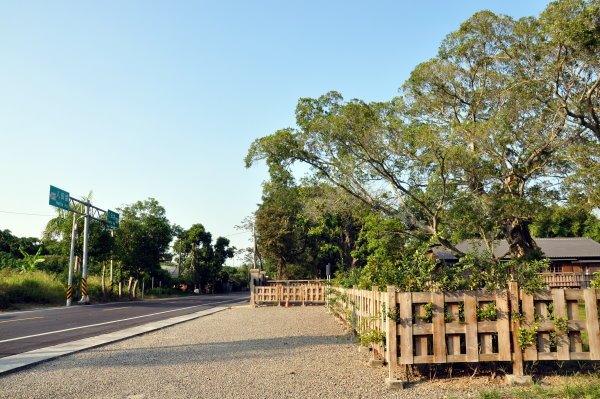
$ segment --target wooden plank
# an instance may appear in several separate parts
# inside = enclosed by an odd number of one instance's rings
[[[570,345],[569,347],[571,360],[577,360],[573,357],[573,353],[586,353],[590,354],[587,352],[583,352],[583,345],[580,332],[575,332],[570,334],[569,335],[569,341]]]
[[[552,299],[552,295],[550,290],[543,290],[539,291],[535,291],[533,295],[534,301],[551,301]]]
[[[481,346],[481,354],[489,354],[493,353],[492,337],[492,333],[483,333],[485,334],[480,334]]]
[[[483,353],[479,355],[479,361],[482,362],[491,362],[500,361],[499,356],[497,353],[484,354]]]
[[[584,289],[583,296],[585,302],[586,320],[590,352],[590,360],[600,360],[600,331],[598,321],[598,312],[596,292],[594,289]]]
[[[491,333],[496,332],[498,331],[497,322],[495,321],[480,321],[482,322],[477,322],[478,328],[478,333]]]
[[[425,325],[431,329],[431,334],[433,334],[433,328],[431,323],[427,323],[421,318],[415,316],[415,324],[413,328],[413,333],[415,345],[414,349],[415,353],[415,356],[425,356],[429,355],[428,350],[428,336],[420,336],[416,333]],[[415,311],[416,315],[420,316],[424,316],[426,314],[425,305],[430,302],[428,301],[425,303],[420,303],[415,306]],[[431,301],[431,293],[429,293],[429,297]],[[414,292],[413,297],[414,299]]]
[[[450,355],[451,354],[447,355],[447,363],[454,363],[467,362],[466,354]]]
[[[539,352],[538,355],[538,360],[543,361],[559,360],[556,352]]]
[[[396,314],[396,286],[387,286],[387,307],[388,313],[386,331],[387,354],[387,358],[389,374],[389,378],[393,379],[394,372],[397,367],[398,354],[397,351],[397,342],[398,328],[397,321],[388,316]]]
[[[445,327],[446,329],[446,334],[465,334],[466,325],[461,323],[455,322],[451,322],[453,323],[446,323]],[[459,341],[457,346],[461,346]],[[458,336],[459,340],[460,341],[460,335],[459,337]]]
[[[417,336],[420,335],[432,335],[433,333],[433,328],[431,323],[425,323],[419,320],[417,320],[417,324],[413,325],[413,335]]]
[[[572,352],[570,356],[571,358],[571,360],[590,360],[590,353],[588,352]]]
[[[421,355],[419,356],[414,356],[414,364],[433,364],[434,362],[434,356],[432,355]]]
[[[413,292],[412,295],[412,302],[416,304],[419,303],[426,304],[424,303],[429,303],[431,300],[431,293],[429,292]]]
[[[509,319],[510,311],[509,309],[508,294],[507,290],[497,294],[496,299],[497,318],[496,325],[498,336],[498,361],[511,361],[512,355],[511,356],[510,327],[510,323]]]
[[[565,292],[565,299],[568,301],[576,301],[581,300],[583,299],[583,295],[582,291],[578,289],[576,290],[570,289],[566,289]]]
[[[453,331],[454,334],[449,336],[447,341],[448,351],[448,355],[460,355],[460,336],[456,335],[456,331]],[[459,307],[458,303],[448,303],[447,306],[449,313],[453,316],[453,321],[450,323],[446,323],[446,334],[450,333],[448,328],[452,323],[453,327],[457,324],[460,326],[458,322],[459,318]]]
[[[477,298],[471,294],[466,294],[464,298],[464,309],[466,329],[466,334],[465,338],[466,342],[466,353],[468,362],[479,362],[478,339],[478,329],[476,312],[477,302]]]
[[[445,363],[447,354],[445,329],[444,312],[444,296],[443,292],[434,292],[432,295],[432,303],[434,304],[433,311],[433,350],[435,363]]]
[[[565,293],[563,289],[554,289],[552,293],[554,312],[555,317],[568,318],[567,313],[566,301],[565,297]],[[569,341],[569,337],[568,330],[566,333],[559,330],[556,331],[557,347],[557,360],[570,360]]]
[[[479,302],[494,302],[496,299],[496,295],[479,291],[477,291],[473,293],[475,295]]]
[[[400,360],[401,364],[413,364],[413,326],[412,295],[409,291],[408,293],[399,293],[397,297],[400,305],[400,324],[399,328],[400,336]]]
[[[538,359],[539,357],[539,353],[546,353],[550,352],[550,334],[546,331],[554,330],[554,324],[550,322],[543,322],[545,328],[542,328],[541,323],[538,327],[537,345],[538,349]],[[535,313],[541,316],[541,320],[547,320],[548,318],[547,302],[543,301],[535,301],[536,297],[542,297],[539,293],[538,295],[534,295],[534,303]],[[542,299],[546,299],[547,295],[544,295]]]
[[[535,319],[535,311],[533,297],[532,295],[528,294],[521,290],[520,297],[521,295],[521,307],[525,320],[524,324],[526,328],[530,328],[534,325]],[[537,339],[534,339],[533,343],[525,348],[524,353],[524,359],[526,360],[533,361],[537,360],[537,354],[538,352],[536,346]]]
[[[523,354],[519,346],[518,334],[517,333],[521,323],[515,319],[511,319],[511,329],[512,341],[514,352],[512,357],[513,365],[512,371],[514,376],[524,376],[523,361]],[[518,285],[512,281],[509,285],[510,306],[511,312],[519,312],[519,292]]]

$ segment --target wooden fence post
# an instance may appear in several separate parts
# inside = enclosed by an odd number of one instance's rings
[[[444,292],[437,291],[432,293],[432,300],[434,307],[432,324],[433,332],[433,349],[434,363],[445,363],[447,359],[446,343],[445,324],[444,316],[445,306]]]
[[[555,317],[558,318],[568,319],[568,314],[567,309],[564,289],[552,289],[552,293],[554,312]],[[556,331],[557,337],[557,360],[570,360],[569,335],[567,326],[567,331]]]
[[[586,323],[588,334],[590,356],[590,360],[600,360],[600,331],[598,321],[598,311],[596,291],[595,289],[583,289],[583,296],[585,303],[586,319]]]
[[[464,314],[466,326],[466,333],[465,337],[466,349],[466,356],[467,362],[479,362],[478,337],[478,328],[476,312],[477,304],[477,297],[471,293],[466,293],[464,296]]]
[[[397,366],[398,361],[397,346],[397,320],[396,315],[398,314],[396,311],[396,286],[388,286],[387,289],[386,307],[387,311],[386,317],[387,323],[386,333],[387,355],[386,359],[388,363],[389,378],[390,380],[394,379],[394,372]]]
[[[519,312],[519,289],[516,282],[509,282],[509,288],[511,317],[511,330],[513,346],[513,367],[512,372],[515,377],[520,377],[524,376],[523,361],[523,354],[519,344],[518,333],[520,325],[520,321],[511,315]]]

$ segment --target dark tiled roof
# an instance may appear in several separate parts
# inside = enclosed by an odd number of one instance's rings
[[[588,238],[534,238],[537,244],[545,255],[547,257],[551,259],[590,258],[600,259],[600,243]],[[465,240],[456,245],[458,249],[464,252],[482,252],[488,250],[482,240]],[[504,256],[508,251],[508,243],[504,240],[500,240],[495,242],[493,253],[497,257]],[[446,260],[456,260],[456,257],[450,253],[447,249],[441,247],[437,247],[432,249],[435,254],[439,259]]]

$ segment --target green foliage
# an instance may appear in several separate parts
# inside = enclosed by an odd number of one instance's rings
[[[424,313],[415,316],[417,320],[418,319],[426,323],[431,323],[433,318],[433,310],[435,305],[432,302],[428,303],[423,306],[424,312]]]
[[[373,344],[385,344],[385,332],[375,329],[368,329],[360,334],[359,337],[359,341],[362,346],[369,346]]]
[[[517,330],[517,335],[519,346],[522,350],[531,345],[535,344],[537,337],[539,326],[539,322],[534,322],[531,327],[527,328],[528,327],[519,327],[518,332]]]
[[[591,212],[580,206],[563,207],[556,205],[545,210],[537,215],[534,222],[530,227],[532,234],[536,237],[588,237],[600,242],[600,220]]]
[[[593,275],[593,279],[591,282],[591,287],[596,289],[600,289],[600,272],[595,272]]]
[[[477,305],[476,312],[476,316],[478,321],[496,321],[498,312],[495,305],[495,302],[491,302],[486,305],[482,306]]]
[[[248,271],[237,276],[238,269],[232,268],[223,269],[223,267],[227,259],[233,257],[235,248],[230,246],[230,241],[223,237],[219,237],[213,244],[212,234],[206,230],[202,224],[194,224],[188,230],[183,232],[181,240],[183,249],[186,253],[185,269],[185,274],[193,284],[200,287],[201,292],[215,292],[223,290],[233,276],[238,287],[247,286],[241,280],[241,278],[249,278]]]
[[[478,12],[445,38],[436,57],[417,66],[403,86],[399,97],[386,102],[345,101],[339,92],[329,92],[317,98],[300,98],[296,108],[296,128],[282,129],[256,140],[251,146],[245,159],[247,167],[260,160],[266,160],[273,183],[292,181],[292,165],[298,161],[310,167],[309,178],[320,183],[324,181],[348,192],[401,235],[386,234],[386,228],[362,230],[363,241],[355,248],[356,259],[372,269],[362,280],[362,285],[380,284],[374,276],[381,273],[383,282],[396,279],[395,252],[403,252],[408,237],[440,244],[462,256],[452,243],[464,238],[479,238],[490,242],[503,238],[508,241],[512,262],[505,271],[490,263],[473,285],[497,288],[506,281],[501,274],[509,274],[515,281],[527,283],[532,275],[518,269],[539,266],[528,262],[541,255],[528,230],[533,218],[547,207],[561,202],[564,193],[573,192],[570,197],[588,200],[592,207],[600,203],[595,176],[600,176],[600,124],[598,117],[597,55],[599,26],[597,15],[599,8],[596,0],[564,0],[551,3],[541,17],[516,19],[486,11]],[[571,221],[558,221],[574,234],[581,234]],[[439,285],[470,285],[454,277]],[[323,252],[334,256],[336,247],[324,245]],[[553,234],[553,227],[546,226],[544,234]],[[533,290],[540,284],[525,288]]]
[[[23,260],[21,264],[21,271],[22,273],[26,272],[30,272],[36,270],[38,266],[38,264],[43,263],[46,259],[39,257],[42,250],[41,246],[34,255],[30,255],[21,248],[19,250],[23,257]]]
[[[385,311],[386,317],[398,323],[400,322],[400,310],[398,306],[397,306],[393,309],[387,309],[387,311]],[[384,306],[386,305],[381,305]]]
[[[20,273],[15,270],[4,269],[0,271],[0,309],[7,309],[22,304],[57,304],[62,303],[65,299],[65,285],[53,275],[40,271],[33,271],[26,273]]]
[[[563,333],[568,333],[568,319],[564,317],[554,317],[554,323],[557,330]]]
[[[5,269],[22,269],[26,267],[22,259],[18,259],[13,257],[11,254],[4,252],[0,252],[0,270]]]
[[[153,197],[146,200],[137,202],[120,209],[122,219],[120,223],[120,228],[116,230],[115,236],[116,246],[116,258],[121,261],[124,271],[131,276],[138,279],[146,275],[152,275],[160,270],[160,262],[168,250],[172,237],[171,226],[165,214],[165,210]]]
[[[519,322],[523,322],[525,320],[525,316],[520,312],[516,310],[512,310],[510,316],[511,320]]]

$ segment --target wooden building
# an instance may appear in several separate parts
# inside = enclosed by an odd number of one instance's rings
[[[600,271],[600,243],[588,238],[533,238],[539,247],[551,263],[549,270],[542,274],[549,288],[588,288],[595,272]],[[458,244],[457,248],[464,252],[477,252],[490,251],[481,240],[465,240]],[[508,249],[508,243],[504,240],[495,241],[492,251],[495,256],[504,260],[509,260]],[[446,249],[437,247],[431,251],[440,259],[447,263],[455,263],[458,259]]]

